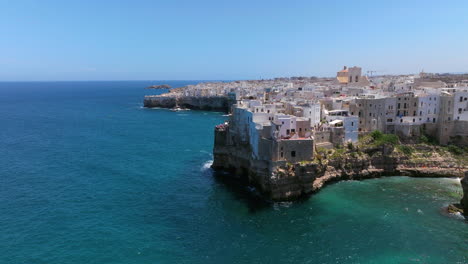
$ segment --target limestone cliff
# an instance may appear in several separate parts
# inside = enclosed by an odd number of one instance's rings
[[[284,161],[265,161],[253,159],[249,145],[233,144],[230,138],[228,126],[215,128],[214,162],[212,166],[214,170],[230,171],[229,175],[237,178],[246,184],[254,186],[268,199],[277,201],[298,199],[302,196],[316,192],[329,183],[342,180],[376,178],[374,177],[399,175],[417,177],[462,177],[464,172],[467,168],[446,152],[440,153],[428,146],[411,146],[411,153],[407,153],[409,146],[404,146],[388,144],[374,144],[368,142],[348,148],[325,150],[327,149],[319,149],[316,154],[314,160],[305,161],[294,163],[288,163]],[[466,194],[463,204],[468,205]]]
[[[228,97],[224,96],[191,96],[171,95],[170,93],[168,94],[153,96],[145,96],[144,101],[144,107],[153,107],[170,108],[179,107],[197,110],[209,110],[227,112],[232,104]]]
[[[464,211],[465,216],[468,217],[468,172],[466,172],[464,177],[461,181],[462,188],[463,190],[463,196],[460,202],[461,207]]]

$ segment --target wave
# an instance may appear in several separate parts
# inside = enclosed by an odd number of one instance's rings
[[[207,161],[202,165],[201,170],[202,171],[212,170],[211,169],[211,165],[213,164],[213,160],[209,160]]]

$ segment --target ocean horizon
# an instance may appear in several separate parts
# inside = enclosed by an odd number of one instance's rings
[[[138,81],[0,81],[0,243],[0,263],[294,263],[468,263],[468,230],[463,219],[445,214],[442,208],[461,199],[460,180],[448,178],[412,178],[399,176],[360,181],[345,181],[333,184],[303,201],[271,203],[264,201],[256,195],[254,189],[236,184],[211,170],[214,126],[227,120],[224,113],[201,111],[172,112],[166,109],[143,108],[143,96],[164,91],[143,88],[155,84],[168,84],[175,88],[206,81],[142,80]]]

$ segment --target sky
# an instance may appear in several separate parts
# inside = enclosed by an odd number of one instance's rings
[[[468,72],[468,1],[397,0],[387,1],[358,1],[271,0],[267,1],[243,0],[230,1],[212,0],[133,1],[105,0],[56,1],[50,0],[32,1],[14,0],[0,0],[0,81],[119,80],[220,80],[253,79],[296,76],[333,76],[344,66],[361,66],[364,72],[372,70],[380,74],[404,74],[421,72]]]

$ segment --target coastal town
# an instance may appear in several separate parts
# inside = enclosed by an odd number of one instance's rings
[[[201,83],[171,90],[160,95],[145,97],[145,106],[171,108],[176,111],[187,109],[216,110],[229,113],[228,121],[215,127],[214,169],[228,171],[256,187],[270,199],[277,200],[294,199],[317,190],[327,182],[342,179],[375,177],[394,174],[415,176],[446,177],[462,177],[467,164],[460,164],[449,158],[449,153],[437,156],[436,151],[425,149],[420,146],[418,151],[424,155],[427,151],[435,153],[414,163],[406,154],[411,148],[403,145],[430,141],[439,146],[449,146],[456,149],[462,149],[468,145],[468,76],[462,75],[420,73],[415,75],[392,75],[372,76],[372,70],[365,75],[360,67],[345,67],[337,72],[335,78],[298,77],[261,80]],[[380,134],[394,136],[393,144],[381,144],[378,148],[368,149]],[[330,159],[324,164],[325,157],[335,157],[344,148],[348,148],[342,156],[347,158],[338,162]],[[371,139],[366,145],[361,142],[371,135]],[[375,152],[382,153],[377,158]],[[355,155],[364,152],[362,156]]]
[[[317,78],[313,77],[281,78],[268,80],[201,83],[175,89],[168,93],[156,96],[146,96],[144,105],[153,106],[180,107],[175,101],[190,98],[197,98],[191,103],[183,103],[181,107],[223,110],[230,112],[232,116],[226,126],[244,142],[248,139],[256,157],[260,155],[257,143],[262,137],[281,141],[309,140],[318,146],[327,148],[349,142],[357,142],[359,134],[369,133],[376,130],[397,135],[406,142],[415,141],[423,135],[436,139],[441,144],[468,145],[468,77],[452,80],[448,83],[441,81],[443,75],[430,74],[422,72],[417,75],[391,76],[378,76],[372,77],[363,75],[360,67],[345,67],[337,73],[336,78]],[[279,158],[295,162],[313,151],[304,149],[295,151],[296,156],[285,152]],[[164,100],[174,100],[165,106]]]

